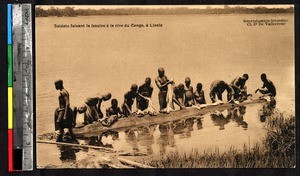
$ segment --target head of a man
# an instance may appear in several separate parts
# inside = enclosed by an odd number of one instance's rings
[[[197,84],[197,89],[198,91],[202,91],[202,84],[200,83]]]
[[[187,78],[186,76],[185,81],[186,86],[190,86],[191,82],[190,78],[188,76]]]
[[[184,85],[183,84],[179,84],[178,87],[179,92],[180,91],[184,91]]]
[[[243,76],[241,77],[243,77],[246,82],[249,78],[248,74],[243,74]]]
[[[139,87],[135,84],[132,84],[130,90],[131,92],[136,93],[138,88]]]
[[[55,86],[56,90],[59,90],[63,89],[63,82],[60,78],[59,80],[55,81]]]
[[[267,81],[267,77],[265,73],[261,74],[261,79],[264,83],[265,82]]]
[[[145,84],[148,86],[152,85],[151,84],[151,78],[149,77],[148,76],[145,80]]]
[[[110,99],[111,97],[111,93],[107,93],[103,95],[103,100],[106,101]]]
[[[164,76],[165,74],[165,72],[163,68],[161,67],[159,68],[158,69],[158,73],[160,77]]]
[[[111,101],[111,105],[113,108],[117,108],[118,107],[118,103],[117,99],[112,99]]]

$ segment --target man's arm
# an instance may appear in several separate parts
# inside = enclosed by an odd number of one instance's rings
[[[195,97],[193,89],[193,87],[191,87],[192,97],[193,105],[195,105],[196,104]]]
[[[241,91],[240,87],[238,85],[239,79],[235,79],[235,81],[233,82],[231,86],[234,88],[239,90],[240,91]]]
[[[149,98],[153,97],[152,96],[153,91],[153,87],[150,87]]]
[[[204,104],[206,104],[206,101],[204,91],[202,91],[201,94],[201,96],[203,99]]]
[[[103,100],[103,97],[100,97],[98,100],[98,102],[96,106],[97,106],[97,111],[100,112],[101,110],[101,104]]]
[[[259,91],[261,91],[259,92],[263,91],[263,90],[266,86],[264,82],[262,87],[257,89],[255,92],[256,94],[258,90]]]
[[[118,106],[118,114],[121,116],[116,115],[121,118],[122,117],[124,116],[120,108]]]
[[[176,99],[174,95],[173,97],[173,101],[179,106],[180,106],[180,107],[182,110],[185,106]]]
[[[111,108],[107,108],[106,111],[106,117],[109,117],[110,115],[109,109]]]
[[[66,103],[66,105],[64,115],[64,119],[66,119],[67,115],[68,108],[70,107],[70,103],[68,95],[65,93],[63,92],[61,93],[64,98],[64,99]]]
[[[165,84],[161,84],[158,80],[159,79],[155,79],[155,82],[159,89],[160,89],[166,86],[172,82],[173,81],[169,81],[169,79]]]

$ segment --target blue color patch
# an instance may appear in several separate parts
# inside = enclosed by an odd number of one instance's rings
[[[7,37],[8,44],[12,44],[12,4],[7,4],[7,36],[8,38]]]

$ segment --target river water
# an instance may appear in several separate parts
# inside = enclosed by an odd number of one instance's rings
[[[176,84],[184,82],[185,77],[190,77],[194,88],[198,82],[202,83],[206,98],[209,104],[209,87],[212,81],[219,79],[230,82],[236,77],[248,72],[249,78],[247,82],[248,92],[253,93],[255,89],[262,86],[260,78],[260,73],[266,73],[269,79],[273,81],[277,89],[276,106],[279,110],[291,114],[295,113],[294,56],[294,18],[292,14],[249,14],[245,15],[174,15],[162,16],[158,15],[148,16],[100,16],[78,17],[36,17],[36,119],[37,135],[54,131],[53,117],[54,111],[58,104],[58,96],[59,92],[55,90],[54,81],[58,79],[64,80],[64,85],[70,94],[71,106],[78,106],[82,105],[86,97],[100,93],[112,92],[113,98],[118,99],[121,106],[124,93],[130,89],[131,84],[135,83],[141,85],[146,77],[151,77],[154,90],[152,97],[155,106],[158,110],[157,89],[154,83],[158,67],[164,67],[168,77],[174,79]],[[116,134],[103,134],[101,142],[97,140],[79,142],[111,147],[115,150],[132,153],[144,153],[150,155],[159,155],[172,151],[178,151],[189,152],[194,149],[201,151],[217,148],[221,151],[225,151],[232,146],[238,149],[242,149],[244,145],[252,146],[256,143],[260,143],[265,133],[263,128],[264,123],[260,121],[258,112],[263,106],[258,104],[232,110],[226,110],[222,112],[212,112],[200,117],[192,117],[188,120],[139,128],[137,131],[122,131]],[[93,158],[99,154],[89,155],[91,151],[62,149],[52,145],[37,144],[37,158],[39,167],[69,163],[76,163],[87,157]],[[122,28],[54,28],[55,24],[133,24],[160,23],[163,27],[143,28],[134,27]],[[242,20],[265,19],[288,19],[287,23],[283,26],[247,26]],[[105,102],[101,105],[103,110],[109,106],[111,102]]]

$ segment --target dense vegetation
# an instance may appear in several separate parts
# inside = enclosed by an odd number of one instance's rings
[[[44,9],[38,6],[35,11],[36,17],[59,16],[57,17],[68,16],[72,17],[77,16],[102,15],[147,15],[151,14],[160,15],[185,14],[241,14],[264,13],[294,13],[294,7],[284,8],[270,8],[262,7],[252,8],[238,7],[240,6],[234,7],[230,7],[225,5],[224,8],[214,8],[208,7],[205,9],[193,9],[185,7],[171,8],[146,9],[144,8],[130,8],[122,9],[124,8],[116,9],[75,9],[72,7],[59,8],[51,7],[48,9]]]

